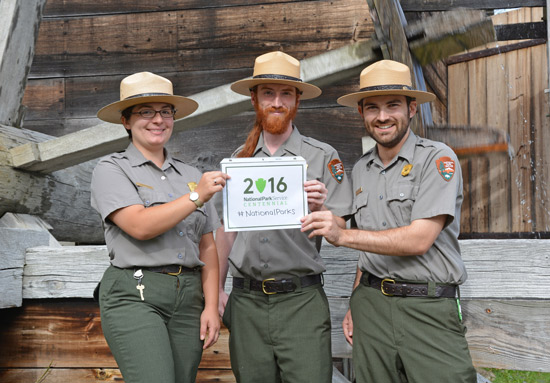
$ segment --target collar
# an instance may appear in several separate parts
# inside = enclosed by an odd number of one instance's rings
[[[125,154],[129,161],[131,166],[134,167],[140,166],[146,163],[153,163],[145,158],[143,154],[131,142],[125,151]],[[165,147],[164,150],[165,160],[161,170],[165,171],[167,168],[172,167],[177,171],[177,167],[175,166],[175,162],[172,156],[167,151]]]
[[[293,131],[289,137],[281,146],[277,151],[281,149],[285,152],[291,155],[296,156],[301,152],[301,144],[302,142],[301,137],[302,137],[297,128],[293,123]],[[265,145],[264,143],[263,132],[260,135],[257,145],[254,152],[254,157],[259,151],[264,149]],[[263,151],[268,155],[271,156],[267,150]]]

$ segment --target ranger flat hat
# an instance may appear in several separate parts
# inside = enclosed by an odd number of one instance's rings
[[[173,86],[171,81],[161,76],[148,72],[139,72],[126,77],[120,82],[120,101],[109,104],[98,111],[97,117],[102,120],[108,122],[121,124],[121,112],[127,108],[136,105],[151,102],[167,103],[173,105],[176,111],[173,119],[179,119],[191,114],[198,108],[198,103],[191,99],[173,94]]]
[[[231,89],[237,93],[247,96],[249,96],[252,88],[257,85],[266,83],[285,84],[291,85],[297,88],[301,93],[301,99],[309,99],[317,97],[323,92],[314,85],[303,82],[300,76],[300,62],[291,56],[279,51],[264,54],[256,58],[254,66],[253,78],[240,80],[231,85]]]
[[[365,68],[360,75],[360,91],[342,96],[337,101],[340,105],[352,107],[356,107],[359,101],[367,97],[383,95],[402,95],[414,98],[418,104],[433,101],[437,97],[432,93],[412,89],[411,73],[409,67],[401,63],[390,60],[381,60]]]

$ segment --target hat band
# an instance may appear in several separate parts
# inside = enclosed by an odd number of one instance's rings
[[[412,87],[405,85],[382,85],[378,86],[374,86],[366,87],[360,89],[361,92],[367,91],[388,90],[412,90]]]
[[[125,100],[141,97],[160,96],[173,96],[172,94],[166,93],[141,93],[143,94],[138,94],[130,96],[124,99]]]
[[[300,82],[302,82],[302,80],[301,79],[290,76],[283,75],[267,74],[262,74],[264,75],[259,75],[253,76],[253,79],[262,79],[264,78],[269,79],[288,80]]]

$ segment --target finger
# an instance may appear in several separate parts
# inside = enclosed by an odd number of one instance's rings
[[[211,346],[216,343],[219,337],[219,328],[213,329],[215,328],[210,328],[208,333],[208,337],[207,340],[203,346],[203,349],[205,349]]]
[[[207,326],[209,325],[205,322],[207,321],[201,321],[200,332],[200,340],[204,341],[206,338]]]

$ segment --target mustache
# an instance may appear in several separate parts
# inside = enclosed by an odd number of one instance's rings
[[[289,110],[290,109],[284,106],[279,106],[281,107],[269,107],[264,110],[267,112],[280,112],[284,111],[288,112]]]

